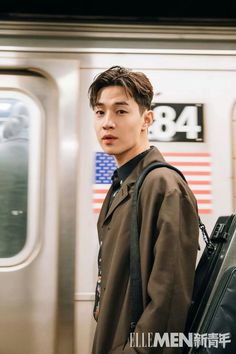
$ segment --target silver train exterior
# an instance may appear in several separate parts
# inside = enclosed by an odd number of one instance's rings
[[[167,160],[183,170],[198,200],[200,214],[208,229],[212,228],[218,216],[233,213],[236,203],[236,27],[193,27],[145,25],[46,22],[2,22],[0,27],[0,251],[0,354],[90,354],[95,325],[92,314],[96,273],[97,244],[96,225],[99,210],[109,184],[109,174],[115,166],[113,161],[102,153],[96,141],[93,129],[93,115],[88,103],[87,90],[95,75],[113,65],[121,65],[145,72],[152,82],[155,90],[154,105],[156,119],[150,132],[150,139],[164,154]]]

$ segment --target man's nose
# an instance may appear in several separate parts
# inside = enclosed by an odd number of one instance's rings
[[[115,123],[113,118],[112,113],[106,112],[106,113],[103,120],[103,128],[106,129],[114,128],[115,127]]]

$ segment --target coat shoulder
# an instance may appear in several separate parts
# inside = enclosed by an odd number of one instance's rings
[[[179,174],[175,171],[171,169],[166,167],[158,168],[151,171],[146,177],[140,190],[140,194],[147,195],[145,196],[152,195],[160,195],[165,196],[173,193],[182,197],[186,197],[191,199],[195,205],[196,201],[194,196],[189,186]]]
[[[160,168],[156,168],[149,172],[147,176],[146,176],[142,186],[144,190],[147,188],[157,188],[162,191],[168,192],[172,190],[179,190],[180,185],[181,186],[187,186],[186,182],[183,179],[177,172],[166,167],[162,167]]]

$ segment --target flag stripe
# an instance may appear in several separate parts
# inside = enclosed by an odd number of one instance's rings
[[[200,194],[209,194],[210,196],[211,192],[210,190],[202,190],[192,189],[192,191],[195,195]]]
[[[106,189],[98,189],[94,187],[93,190],[96,192],[94,193],[102,194],[106,194],[108,190],[108,188]]]
[[[93,212],[97,214],[98,213],[99,213],[101,208],[99,207],[97,208],[93,208]]]
[[[198,210],[199,214],[211,214],[212,212],[212,210],[210,209],[203,209],[199,208]]]
[[[191,185],[197,185],[195,184],[200,185],[207,185],[211,184],[211,181],[203,180],[194,180],[196,181],[192,180],[188,180],[188,183]]]
[[[163,155],[165,157],[174,156],[183,157],[187,156],[190,157],[194,157],[198,156],[203,157],[210,157],[210,154],[209,153],[201,152],[202,153],[194,152],[164,152]]]
[[[94,198],[93,201],[93,203],[103,203],[104,198],[100,199]]]
[[[167,162],[171,164],[171,165],[178,166],[210,166],[210,162],[199,162],[183,161],[169,161]]]
[[[184,171],[184,175],[187,176],[209,176],[211,175],[210,171]]]

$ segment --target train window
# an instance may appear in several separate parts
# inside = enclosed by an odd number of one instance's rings
[[[35,103],[33,99],[21,93],[12,91],[6,92],[0,90],[0,266],[9,266],[18,264],[30,256],[36,243],[38,203],[37,191],[39,180],[38,176],[39,171],[41,119],[40,118],[41,114],[39,106]]]

